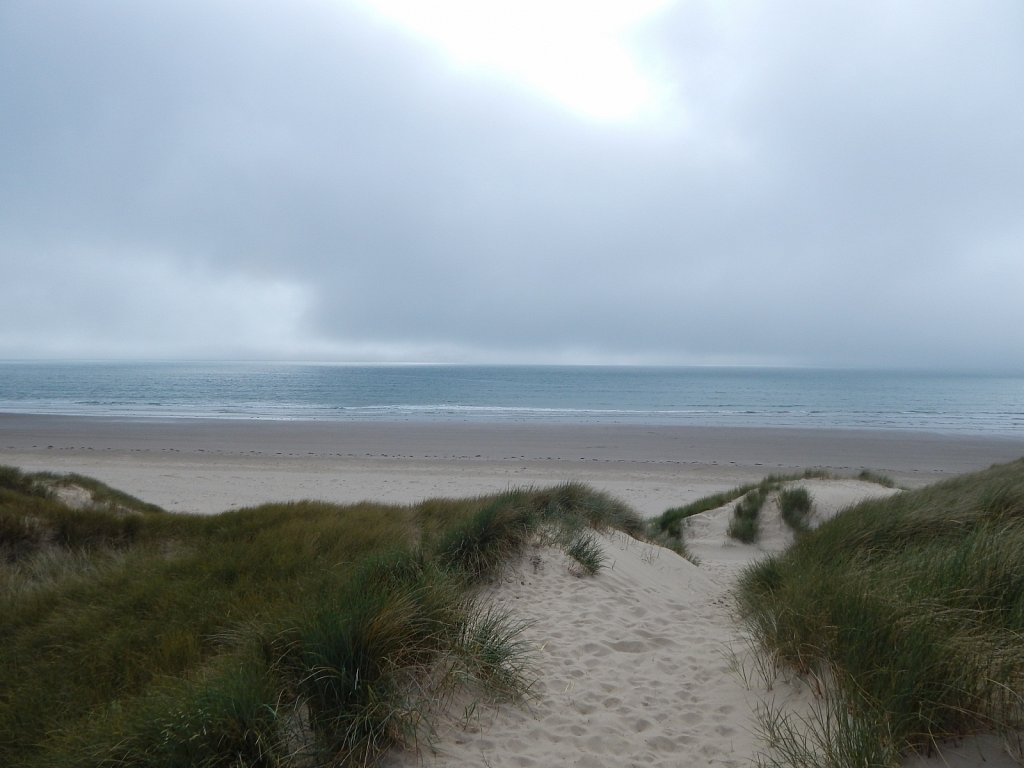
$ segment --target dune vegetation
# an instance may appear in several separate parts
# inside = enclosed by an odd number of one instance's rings
[[[813,502],[810,494],[805,487],[798,486],[781,490],[777,496],[780,514],[782,519],[791,530],[798,535],[806,533],[810,530],[809,518],[812,511]]]
[[[734,506],[727,531],[728,536],[743,543],[752,544],[757,540],[760,533],[760,523],[759,518],[761,510],[767,498],[766,492],[760,487],[747,492]]]
[[[86,477],[0,471],[0,766],[70,766],[372,766],[390,746],[430,740],[434,720],[457,695],[479,700],[515,700],[530,694],[530,656],[519,619],[478,599],[479,587],[497,579],[509,561],[537,541],[562,547],[581,578],[606,566],[592,531],[613,528],[685,551],[685,519],[730,504],[743,509],[772,497],[796,537],[793,547],[748,566],[736,587],[739,612],[756,648],[756,667],[769,685],[778,673],[804,679],[816,694],[810,715],[796,715],[765,702],[759,713],[764,766],[897,766],[907,754],[977,733],[996,733],[1019,746],[1024,716],[1024,460],[857,505],[812,530],[807,521],[813,501],[797,480],[831,475],[776,476],[676,508],[645,524],[629,506],[579,483],[462,499],[432,499],[413,505],[295,503],[267,505],[209,516],[174,515]],[[890,484],[884,476],[860,478]]]
[[[640,535],[643,521],[628,506],[578,483],[469,499],[433,499],[410,507],[373,504],[338,505],[309,501],[267,505],[205,517],[171,514],[86,478],[35,474],[0,466],[0,764],[14,766],[322,766],[372,764],[391,744],[429,738],[431,717],[457,690],[484,698],[524,696],[529,691],[528,656],[515,619],[478,601],[473,594],[532,540],[559,544],[578,560],[580,575],[596,572],[603,564],[588,543],[588,529],[609,527]]]
[[[805,489],[793,489],[786,486],[802,479],[837,479],[838,476],[826,470],[809,469],[801,473],[768,475],[758,482],[745,484],[732,489],[702,497],[685,505],[671,508],[649,522],[649,537],[693,561],[692,555],[687,551],[685,541],[685,522],[690,517],[717,509],[736,501],[730,522],[729,535],[745,543],[755,542],[758,532],[758,513],[770,495],[777,494],[784,520],[797,534],[806,530],[806,518],[810,512],[810,497]],[[885,475],[865,470],[856,478],[888,487],[895,487],[894,481]],[[796,511],[794,507],[802,507],[801,511]]]
[[[760,713],[762,733],[771,748],[761,764],[781,766],[895,766],[911,751],[926,753],[947,742],[978,733],[1000,734],[1019,751],[1024,714],[1024,464],[1022,460],[924,488],[860,504],[801,536],[786,552],[756,562],[745,571],[737,588],[741,613],[758,646],[760,670],[794,670],[812,685],[818,695],[813,713],[800,718],[766,706]]]

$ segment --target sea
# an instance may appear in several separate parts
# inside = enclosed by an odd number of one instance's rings
[[[438,421],[484,423],[590,423],[901,430],[1024,438],[1024,374],[815,369],[803,368],[571,366],[157,362],[0,362],[0,413],[53,414],[115,418],[373,421]]]

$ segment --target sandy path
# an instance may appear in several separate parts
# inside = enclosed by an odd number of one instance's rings
[[[699,515],[691,524],[692,547],[703,561],[699,568],[670,551],[616,533],[600,537],[609,565],[594,577],[573,576],[568,558],[554,548],[531,551],[484,595],[531,624],[523,633],[533,651],[533,665],[538,677],[531,698],[522,704],[456,709],[440,724],[435,740],[416,751],[397,752],[387,759],[385,768],[453,768],[457,766],[619,768],[706,766],[751,766],[762,747],[756,734],[755,707],[769,702],[805,713],[813,697],[799,681],[773,680],[770,690],[756,670],[743,635],[732,614],[729,592],[742,568],[765,553],[786,547],[791,537],[770,505],[762,512],[764,534],[756,547],[738,544],[725,537],[730,507]],[[1009,768],[1017,764],[992,741],[973,740],[932,759],[913,762],[921,768]],[[858,481],[807,481],[819,514],[824,519],[862,498],[888,495],[894,491]]]
[[[395,766],[578,766],[585,768],[697,765],[741,766],[754,751],[747,693],[731,670],[727,649],[736,629],[729,617],[724,585],[713,580],[674,553],[616,534],[601,538],[610,563],[597,577],[578,577],[569,572],[570,561],[558,550],[546,549],[534,553],[509,572],[490,597],[531,624],[524,634],[532,648],[538,679],[525,705],[478,709],[467,723],[461,711],[443,725],[433,750],[394,756],[386,765]],[[541,559],[536,568],[529,558]]]

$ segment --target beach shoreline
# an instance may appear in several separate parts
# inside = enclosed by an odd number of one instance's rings
[[[477,495],[517,487],[580,480],[620,497],[647,517],[662,513],[664,509],[774,473],[795,472],[814,467],[849,476],[866,469],[888,475],[905,487],[914,487],[1024,456],[1024,441],[1011,438],[874,430],[742,427],[424,422],[368,422],[118,418],[13,414],[0,414],[0,462],[30,471],[72,472],[89,475],[170,510],[205,514],[267,502],[310,498],[343,503],[367,500],[409,504],[429,497]]]

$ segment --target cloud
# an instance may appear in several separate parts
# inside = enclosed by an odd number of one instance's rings
[[[420,41],[432,45],[464,76],[479,73],[520,86],[585,119],[617,121],[639,120],[659,110],[660,88],[653,73],[645,70],[643,58],[635,43],[643,28],[668,4],[666,0],[556,0],[491,0],[485,4],[468,0],[437,0],[428,5],[412,0],[367,0],[364,4],[368,12],[391,23]]]
[[[184,268],[176,259],[150,254],[66,252],[26,255],[8,300],[0,306],[0,345],[17,358],[36,357],[39,338],[45,339],[49,353],[58,357],[95,359],[131,357],[151,359],[165,356],[191,358],[226,354],[245,357],[292,356],[296,338],[304,339],[302,350],[308,356],[318,350],[317,339],[304,333],[304,312],[309,299],[301,286],[254,274],[218,271],[200,263]],[[96,264],[103,264],[104,272],[96,274]],[[115,338],[110,333],[110,328],[119,329]]]
[[[1024,117],[1014,96],[1024,91],[1024,54],[1016,38],[1024,13],[1014,2],[988,2],[984,9],[923,4],[785,2],[767,7],[694,1],[667,5],[629,34],[643,72],[652,73],[664,107],[640,120],[593,120],[505,68],[460,66],[435,42],[425,42],[353,3],[180,3],[156,7],[110,1],[64,6],[10,2],[0,13],[0,92],[0,262],[16,289],[5,307],[0,356],[111,355],[516,361],[761,362],[805,364],[1024,366],[1019,336],[1024,310],[1014,295],[1024,282],[1019,211],[1024,209]]]

